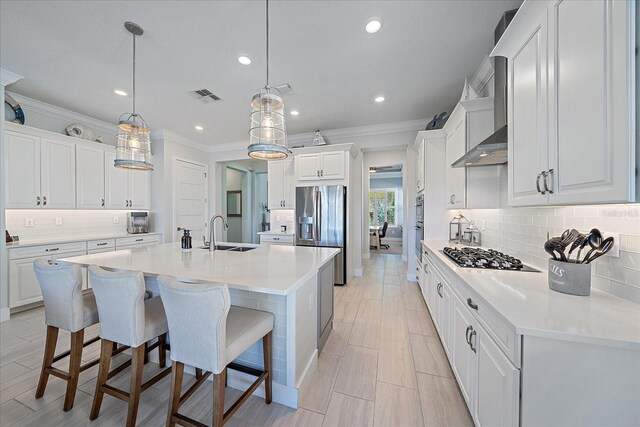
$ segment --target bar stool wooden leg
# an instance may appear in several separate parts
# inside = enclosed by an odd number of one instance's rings
[[[166,427],[174,427],[176,423],[172,421],[173,415],[178,413],[180,401],[184,369],[184,363],[172,361],[172,371],[170,391],[170,399]],[[200,369],[200,376],[196,375],[198,379],[203,375]]]
[[[141,391],[143,369],[145,356],[147,355],[146,348],[146,343],[132,349],[131,380],[130,385],[127,420],[126,427],[135,427]]]
[[[268,405],[272,402],[272,336],[272,332],[270,332],[263,337],[263,348],[264,366],[264,370],[266,374],[265,381],[265,400]]]
[[[213,417],[212,427],[222,427],[224,423],[224,417],[225,413],[224,408],[225,386],[224,385],[226,381],[227,370],[226,368],[219,374],[213,374]]]
[[[148,353],[147,351],[148,347],[148,343],[145,343],[144,346],[144,356],[143,358],[144,362],[142,363],[147,364],[149,361]]]
[[[49,375],[46,371],[53,363],[59,330],[57,327],[47,326],[47,330],[45,348],[42,367],[38,384],[35,396],[35,398],[41,398],[45,391],[47,384]]]
[[[162,369],[166,367],[166,334],[165,334],[158,336],[159,347],[158,345],[159,359],[159,365]]]
[[[98,417],[104,393],[101,388],[107,381],[109,373],[109,369],[113,350],[113,342],[108,340],[102,339],[101,342],[101,350],[100,363],[92,407],[90,415],[90,420],[94,420]]]
[[[202,377],[203,373],[201,368],[195,368],[195,375],[196,379],[200,379]]]
[[[79,331],[71,333],[71,342],[69,366],[69,371],[65,398],[64,402],[63,411],[68,411],[73,407],[78,381],[80,370],[84,339],[84,329],[79,330]]]

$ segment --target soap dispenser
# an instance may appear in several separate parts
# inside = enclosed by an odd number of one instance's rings
[[[190,230],[186,229],[182,229],[183,233],[183,235],[181,238],[181,248],[184,250],[188,250],[192,249],[192,238],[190,235]]]

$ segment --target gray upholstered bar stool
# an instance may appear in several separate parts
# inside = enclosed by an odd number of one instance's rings
[[[239,307],[231,306],[227,285],[181,283],[167,276],[159,276],[160,292],[167,316],[171,341],[171,358],[173,367],[167,426],[173,426],[177,423],[182,425],[191,426],[202,424],[179,413],[179,408],[206,380],[213,372],[213,427],[220,427],[226,422],[264,381],[265,385],[265,400],[267,404],[271,403],[272,388],[271,359],[272,333],[274,322],[273,314],[262,311]],[[227,368],[251,374],[258,377],[243,395],[225,412],[224,401]],[[231,362],[253,344],[262,339],[265,370],[259,370],[245,367]],[[196,376],[196,382],[181,396],[184,364],[208,371],[204,375]]]
[[[43,259],[34,260],[34,270],[42,292],[45,309],[45,321],[47,328],[45,348],[42,367],[35,397],[40,399],[45,391],[50,374],[67,381],[67,386],[63,410],[68,411],[73,407],[77,386],[79,373],[99,363],[98,358],[81,366],[81,360],[83,347],[98,341],[98,336],[84,343],[84,328],[98,323],[98,313],[94,296],[90,293],[83,295],[82,286],[82,276],[80,267],[76,265],[62,264]],[[57,355],[55,353],[59,329],[71,332],[71,343],[70,350]],[[69,371],[65,372],[52,366],[56,362],[69,356]]]
[[[145,354],[157,347],[159,352],[159,366],[165,368],[167,321],[160,296],[144,301],[145,289],[144,278],[142,272],[112,272],[104,270],[97,266],[89,266],[89,277],[92,284],[101,321],[101,352],[99,369],[90,419],[94,420],[98,417],[104,393],[128,402],[127,426],[134,426],[136,422],[140,393],[169,374],[172,368],[165,369],[143,384],[142,377]],[[108,379],[122,371],[126,363],[109,372],[114,342],[132,347],[130,391],[126,392],[107,384]],[[147,343],[157,338],[154,344],[147,347]]]

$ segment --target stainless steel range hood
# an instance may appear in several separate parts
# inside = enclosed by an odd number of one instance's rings
[[[477,145],[450,166],[455,168],[476,166],[497,165],[507,163],[508,157],[508,135],[506,123],[507,75],[507,59],[503,57],[494,57],[494,126],[495,132]],[[494,41],[497,43],[518,10],[516,9],[505,12],[499,22],[494,32]]]

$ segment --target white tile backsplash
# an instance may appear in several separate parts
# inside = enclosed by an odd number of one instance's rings
[[[21,210],[7,209],[6,214],[6,228],[12,236],[18,235],[21,241],[27,241],[35,239],[46,239],[60,237],[71,237],[91,235],[120,234],[126,234],[127,224],[127,212],[118,210]],[[25,222],[27,218],[33,219],[33,227],[26,227]],[[56,225],[56,218],[62,218],[62,225]],[[114,224],[114,218],[118,218],[118,223]]]
[[[548,256],[543,247],[544,243],[547,239],[547,232],[551,236],[559,236],[565,229],[574,228],[587,233],[592,228],[599,228],[606,236],[607,232],[620,234],[620,257],[604,256],[595,261],[592,270],[592,286],[596,288],[636,303],[640,305],[640,204],[617,205],[531,208],[479,209],[462,211],[467,217],[481,227],[484,222],[486,228],[482,231],[482,246],[495,248],[520,258],[524,262],[540,268],[547,268]]]
[[[294,210],[280,210],[272,209],[270,213],[270,231],[280,231],[281,225],[286,225],[288,232],[295,232],[295,214]]]

